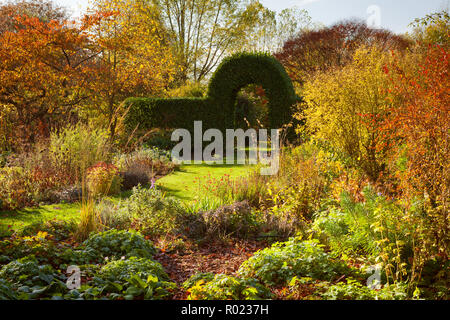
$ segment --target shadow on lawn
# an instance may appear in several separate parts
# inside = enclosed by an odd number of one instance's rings
[[[26,208],[18,210],[6,211],[0,211],[0,218],[13,218],[16,220],[24,221],[25,222],[29,220],[30,220],[30,216],[36,217],[37,216],[42,216],[46,213],[50,213],[52,211],[47,208],[41,207],[36,207],[34,208]],[[57,208],[54,209],[58,210]],[[54,206],[57,207],[57,205]]]
[[[167,194],[168,195],[172,195],[175,193],[181,192],[184,190],[180,187],[179,189],[175,188],[168,187],[164,185],[158,185],[158,189]],[[186,201],[192,200],[190,196],[182,194],[177,194],[176,198],[177,198],[181,200],[188,200]]]

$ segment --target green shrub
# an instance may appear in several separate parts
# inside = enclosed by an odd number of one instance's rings
[[[169,280],[168,276],[165,272],[161,264],[152,260],[144,258],[131,257],[124,260],[118,260],[112,261],[103,266],[99,272],[96,276],[101,279],[111,281],[124,282],[133,275],[137,275],[143,278],[147,278],[148,275],[153,275],[162,280]]]
[[[189,234],[193,236],[200,236],[204,235],[205,227],[205,223],[201,216],[194,212],[188,212],[183,204],[175,198],[171,197],[167,197],[159,190],[155,188],[143,188],[139,185],[133,188],[131,196],[127,199],[116,204],[111,201],[103,200],[97,205],[97,208],[100,219],[105,226],[118,229],[125,229],[131,227],[138,229],[145,235],[157,236],[171,234]]]
[[[0,278],[5,280],[16,287],[26,286],[30,287],[37,286],[45,286],[50,284],[55,279],[59,278],[59,276],[53,268],[49,265],[40,265],[34,256],[31,255],[26,257],[13,261],[2,267],[0,271]]]
[[[133,231],[117,230],[114,229],[90,235],[87,240],[83,242],[83,249],[87,250],[91,249],[96,252],[99,256],[118,259],[122,257],[138,257],[151,258],[156,252],[156,250],[151,242],[143,238],[139,233]]]
[[[366,198],[366,202],[353,202],[348,193],[344,192],[341,196],[340,208],[335,208],[331,207],[326,211],[317,214],[316,218],[313,224],[312,229],[325,237],[332,250],[340,254],[351,255],[366,255],[373,256],[379,252],[376,242],[376,235],[371,227],[375,221],[375,210],[373,198],[369,197],[367,192],[371,192],[367,189],[365,190]]]
[[[102,253],[92,248],[81,248],[75,249],[69,248],[64,250],[64,251],[60,253],[59,257],[64,265],[81,265],[99,263],[103,262],[104,258]]]
[[[254,300],[269,299],[273,297],[273,295],[270,290],[258,283],[258,281],[254,279],[243,279],[230,276],[223,274],[217,274],[206,273],[194,275],[183,284],[183,286],[189,293],[188,300]]]
[[[341,255],[356,257],[363,256],[373,262],[377,259],[383,263],[383,271],[391,278],[396,274],[394,281],[398,281],[409,272],[409,259],[413,254],[413,238],[414,226],[405,222],[403,207],[394,201],[389,201],[382,195],[375,192],[371,186],[363,188],[363,201],[354,201],[347,192],[342,192],[339,207],[331,207],[327,210],[317,214],[316,218],[311,227],[333,251]]]
[[[0,265],[8,263],[14,260],[26,257],[32,255],[36,257],[36,259],[39,263],[50,264],[57,264],[62,261],[59,256],[59,251],[63,249],[62,245],[59,249],[52,240],[50,240],[46,232],[38,232],[35,236],[13,237],[1,240],[0,243]]]
[[[213,127],[220,121],[221,117],[212,106],[210,100],[206,98],[175,98],[171,99],[151,98],[128,98],[124,103],[129,110],[124,121],[125,128],[129,133],[137,129],[146,131],[153,128],[169,129],[170,128],[184,128],[193,131],[194,120],[203,120],[203,127]]]
[[[108,293],[112,299],[122,297],[126,299],[131,299],[142,296],[146,299],[161,299],[169,297],[176,288],[175,284],[169,281],[169,277],[164,271],[162,265],[152,260],[143,258],[132,257],[126,260],[122,260],[112,261],[102,267],[98,274],[94,278],[93,283],[97,286],[102,288],[102,293]]]
[[[322,246],[316,240],[302,241],[298,238],[292,238],[288,241],[283,243],[276,243],[269,248],[266,248],[257,252],[249,259],[242,264],[237,273],[244,277],[250,277],[255,278],[268,285],[284,284],[291,280],[294,276],[299,277],[310,277],[316,279],[331,281],[343,275],[347,275],[353,273],[351,269],[341,261],[335,259],[323,250]]]
[[[87,187],[91,196],[95,197],[101,195],[111,195],[116,194],[120,192],[122,182],[122,178],[119,174],[117,167],[111,164],[107,164],[103,162],[100,162],[95,165],[87,169],[86,181]]]
[[[96,208],[99,218],[102,224],[107,227],[112,229],[125,230],[130,229],[133,218],[130,214],[125,206],[123,206],[123,202],[116,203],[110,199],[104,198],[97,203]]]
[[[53,240],[59,241],[68,239],[75,232],[77,227],[77,223],[73,220],[62,220],[52,219],[52,220],[36,222],[24,227],[20,233],[23,236],[29,236],[36,235],[40,231],[45,232],[49,235],[51,235]]]
[[[407,290],[408,286],[404,283],[399,283],[394,285],[386,286],[380,290],[373,290],[355,280],[350,278],[351,279],[347,279],[347,283],[340,283],[330,286],[327,291],[323,293],[323,297],[328,300],[404,300],[408,298]]]
[[[212,76],[208,88],[208,97],[216,104],[216,108],[225,116],[224,123],[227,128],[233,128],[236,94],[238,90],[250,84],[257,84],[262,86],[269,101],[268,108],[269,128],[280,128],[291,121],[291,108],[298,99],[294,91],[291,80],[281,64],[273,57],[269,55],[260,53],[238,53],[222,60],[222,61]]]
[[[133,189],[133,193],[123,204],[131,217],[135,219],[135,223],[144,234],[159,235],[174,232],[182,228],[188,215],[184,209],[183,205],[176,199],[171,197],[167,197],[159,190],[155,188],[146,189],[139,186],[134,188]]]

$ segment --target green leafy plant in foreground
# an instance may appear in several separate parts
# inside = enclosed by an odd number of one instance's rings
[[[93,249],[100,255],[103,257],[107,257],[119,259],[122,257],[141,257],[150,258],[157,252],[151,241],[145,239],[142,235],[137,232],[133,231],[117,230],[113,229],[102,232],[93,234],[83,243],[83,247],[87,249]]]
[[[257,252],[249,259],[242,264],[237,273],[245,278],[255,278],[268,285],[285,284],[295,276],[300,277],[310,277],[316,279],[331,281],[336,279],[343,275],[347,275],[357,272],[349,267],[343,262],[333,257],[324,251],[323,246],[316,240],[303,241],[299,238],[292,238],[288,241],[283,243],[274,243],[272,247],[261,250]]]
[[[189,293],[188,300],[226,300],[230,299],[237,300],[250,300],[269,299],[273,297],[273,294],[256,280],[247,278],[239,278],[223,274],[201,273],[193,276],[184,283],[183,287],[188,290]]]
[[[408,287],[406,283],[398,283],[394,285],[385,286],[380,290],[373,290],[353,279],[349,278],[346,284],[342,282],[331,286],[328,289],[323,295],[324,298],[328,300],[403,300],[408,298],[407,288]]]
[[[130,259],[112,261],[102,267],[98,274],[94,278],[93,282],[96,287],[102,287],[102,293],[109,293],[111,298],[118,298],[123,297],[126,299],[133,299],[139,297],[146,299],[162,299],[171,295],[172,291],[176,289],[176,285],[170,281],[161,264],[152,260],[144,258],[131,257]]]
[[[25,292],[38,287],[44,287],[50,285],[54,280],[63,279],[62,275],[56,271],[48,264],[40,265],[34,256],[31,255],[20,259],[15,260],[4,266],[0,271],[0,278],[5,280],[14,288],[19,288]]]
[[[144,234],[155,235],[159,235],[178,231],[181,228],[185,225],[185,222],[192,214],[187,213],[181,202],[175,198],[171,197],[166,197],[164,193],[155,188],[146,189],[139,186],[134,188],[133,189],[133,193],[123,204],[123,206],[135,223]]]

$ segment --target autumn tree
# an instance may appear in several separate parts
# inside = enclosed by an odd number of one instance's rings
[[[300,32],[314,28],[312,21],[306,10],[294,7],[283,9],[278,13],[265,7],[258,1],[253,1],[249,6],[248,12],[255,15],[255,22],[250,28],[247,34],[247,40],[244,48],[249,51],[256,50],[271,53],[275,52],[282,48],[286,41],[297,36]]]
[[[222,58],[236,51],[243,49],[249,36],[255,36],[250,32],[258,20],[258,7],[253,5],[252,1],[244,0],[153,0],[160,12],[165,27],[169,32],[170,40],[179,68],[176,79],[182,84],[187,80],[202,81],[218,64]]]
[[[437,44],[443,46],[449,46],[450,22],[450,16],[448,11],[443,11],[439,12],[433,13],[421,18],[415,19],[415,21],[411,24],[414,28],[412,35],[414,39],[420,43],[427,45],[430,44]]]
[[[323,72],[335,68],[339,68],[344,66],[352,61],[354,52],[363,45],[369,46],[374,45],[386,51],[397,49],[404,49],[409,45],[409,41],[404,38],[384,29],[373,29],[368,27],[365,23],[357,21],[346,21],[327,27],[316,30],[306,30],[302,32],[296,37],[285,42],[283,48],[275,55],[285,67],[292,80],[298,85],[302,85],[306,79],[318,72]]]
[[[50,22],[51,20],[55,20],[61,22],[68,19],[68,15],[65,9],[55,4],[54,2],[45,0],[21,0],[17,1],[9,1],[0,7],[0,34],[6,31],[14,32],[16,29],[21,27],[19,21],[13,17],[26,15],[27,16],[37,18],[42,22]]]
[[[19,26],[13,31],[5,31],[0,36],[0,103],[2,107],[0,117],[6,122],[14,124],[14,128],[4,134],[8,143],[33,142],[40,136],[48,136],[49,130],[64,122],[74,114],[74,108],[85,98],[83,84],[86,80],[83,76],[83,67],[86,62],[98,54],[88,37],[87,30],[96,19],[85,20],[78,26],[68,21],[51,20],[46,23],[39,18],[25,15],[13,17]]]
[[[146,96],[162,94],[173,77],[174,64],[171,53],[166,41],[166,35],[164,29],[161,25],[159,15],[153,4],[147,1],[123,0],[100,0],[94,2],[93,10],[100,12],[113,12],[113,14],[90,29],[90,37],[101,53],[88,64],[90,71],[89,89],[91,93],[90,102],[90,110],[106,122],[110,127],[111,137],[115,134],[119,106],[124,99],[131,96]]]

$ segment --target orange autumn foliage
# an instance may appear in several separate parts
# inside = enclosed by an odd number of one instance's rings
[[[437,45],[430,45],[427,51],[419,60],[419,68],[415,70],[403,68],[397,58],[393,64],[385,67],[385,71],[390,79],[390,91],[393,103],[384,124],[383,130],[389,139],[396,141],[395,156],[397,166],[395,173],[400,182],[401,189],[409,199],[418,198],[424,198],[427,215],[423,220],[425,228],[433,234],[430,238],[435,239],[433,246],[440,252],[448,255],[449,245],[449,214],[448,207],[450,180],[449,144],[450,124],[450,102],[449,55],[448,50]],[[400,169],[398,163],[401,158],[405,160]]]
[[[15,126],[8,132],[1,132],[9,138],[9,143],[32,142],[43,136],[48,136],[49,131],[62,122],[67,122],[68,117],[73,116],[74,107],[87,97],[83,91],[83,84],[86,79],[83,69],[85,62],[93,58],[99,53],[88,38],[87,30],[92,23],[96,23],[99,19],[86,19],[79,26],[72,22],[52,20],[47,22],[42,21],[38,18],[24,15],[10,18],[16,20],[20,26],[12,31],[5,31],[0,36],[0,107],[0,118],[7,118]]]

